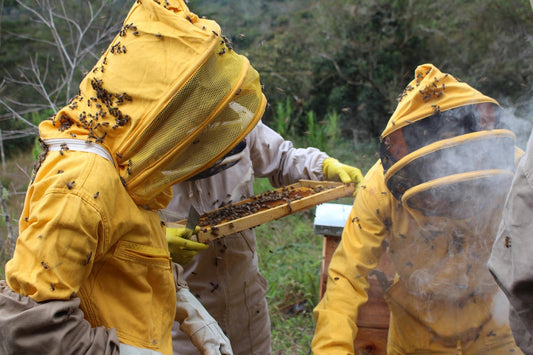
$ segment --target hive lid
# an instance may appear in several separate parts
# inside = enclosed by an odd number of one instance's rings
[[[318,205],[315,212],[314,227],[314,234],[321,234],[331,236],[341,236],[343,229],[348,218],[352,207],[351,205],[324,203],[325,204]]]

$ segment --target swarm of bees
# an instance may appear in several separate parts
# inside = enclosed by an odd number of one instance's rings
[[[442,83],[442,85],[438,86],[439,80],[437,77],[434,77],[434,81],[429,85],[428,85],[422,89],[419,90],[419,92],[422,97],[422,101],[427,101],[432,98],[438,98],[443,94],[446,89],[445,83]],[[421,73],[417,75],[421,76]],[[447,75],[449,74],[445,74],[445,78]]]
[[[315,187],[297,187],[291,186],[272,191],[268,191],[239,203],[231,204],[231,201],[221,204],[217,210],[202,215],[199,222],[200,227],[204,227],[202,231],[207,232],[207,227],[210,227],[211,233],[217,235],[217,228],[215,226],[221,223],[231,221],[284,204],[288,204],[290,209],[291,200],[292,202],[322,191],[326,188],[320,185]]]
[[[32,174],[31,183],[33,183],[36,175],[40,167],[44,161],[47,155],[49,150],[47,145],[39,138],[39,143],[41,148],[41,152],[38,158],[34,164]]]

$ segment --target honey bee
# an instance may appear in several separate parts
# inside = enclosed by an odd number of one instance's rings
[[[511,238],[508,236],[507,235],[504,239],[504,244],[506,248],[510,248],[511,246]]]
[[[68,182],[68,180],[66,183],[67,187],[69,190],[72,189],[73,186],[75,182],[74,179],[72,182]]]
[[[99,194],[98,190],[94,195],[94,197],[93,195],[94,199],[98,198]]]
[[[219,286],[218,284],[214,284],[210,282],[210,283],[212,286],[212,288],[210,292],[213,293]]]
[[[87,257],[87,258],[83,263],[84,266],[88,264],[89,264],[91,258],[93,253],[91,250],[90,252]]]

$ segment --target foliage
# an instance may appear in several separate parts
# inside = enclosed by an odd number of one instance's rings
[[[467,2],[455,0],[445,2],[402,0],[290,0],[270,2],[248,1],[243,5],[241,1],[224,7],[227,2],[210,0],[191,0],[190,7],[201,14],[206,13],[219,22],[236,43],[236,50],[248,56],[260,73],[267,97],[274,106],[289,99],[304,112],[313,111],[317,117],[324,117],[327,112],[342,112],[340,127],[342,136],[346,138],[354,137],[354,130],[365,132],[367,136],[378,137],[396,105],[396,98],[410,80],[417,65],[430,62],[504,103],[517,108],[517,114],[529,119],[529,104],[522,98],[529,97],[533,72],[533,64],[529,59],[532,53],[533,14],[526,0],[476,0]],[[291,117],[295,133],[305,128],[308,117],[305,113]],[[239,35],[245,35],[246,41],[241,41]]]
[[[269,282],[269,288],[267,294],[272,326],[272,345],[274,354],[306,354],[310,352],[310,345],[314,330],[314,320],[311,313],[318,301],[322,240],[322,236],[313,234],[313,210],[308,210],[256,227],[260,271]],[[268,179],[257,179],[256,186],[265,186],[261,188],[256,188],[256,192],[267,189]]]
[[[528,118],[533,63],[529,60],[532,50],[533,13],[525,0],[459,1],[437,2],[425,0],[280,0],[267,2],[256,0],[189,0],[189,8],[200,15],[213,19],[221,24],[224,34],[230,38],[236,51],[247,56],[261,75],[265,93],[276,113],[264,117],[265,122],[284,134],[297,135],[308,130],[309,111],[319,118],[331,112],[338,113],[339,134],[346,139],[378,136],[396,105],[396,97],[411,78],[416,65],[431,61],[444,71],[450,72],[505,104],[515,106],[517,114]],[[53,106],[40,100],[34,86],[21,84],[10,88],[9,96],[28,98],[28,102],[36,103],[32,110],[63,105],[70,98],[83,72],[90,69],[106,39],[94,29],[100,26],[110,34],[111,24],[119,25],[129,5],[116,1],[92,0],[88,2],[39,0],[35,9],[38,13],[44,6],[50,6],[59,16],[64,12],[55,5],[63,4],[72,21],[67,21],[60,16],[56,17],[57,33],[67,33],[61,43],[73,59],[70,65],[57,49],[62,47],[50,36],[54,33],[46,21],[36,21],[36,14],[23,8],[21,1],[4,3],[3,16],[4,37],[0,45],[0,63],[14,79],[20,74],[29,75],[28,69],[39,67],[48,74],[44,83],[48,86],[55,85],[56,89],[47,91]],[[286,110],[289,102],[292,108],[289,122],[272,122],[271,117],[284,117],[276,111]],[[95,12],[101,3],[106,3],[97,19],[86,15],[91,3]],[[88,29],[80,37],[73,23]],[[56,85],[67,79],[69,84]]]
[[[78,84],[84,74],[93,66],[104,47],[120,28],[127,5],[118,0],[93,0],[89,1],[41,0],[31,1],[18,0],[4,4],[1,23],[6,30],[0,44],[0,65],[4,68],[5,80],[0,83],[0,128],[9,131],[14,139],[20,137],[15,144],[7,145],[10,154],[14,152],[13,147],[29,149],[37,132],[37,124],[42,120],[54,114],[78,92]],[[35,123],[28,119],[28,115],[40,118]]]
[[[285,101],[276,102],[276,109],[275,114],[273,120],[273,129],[277,131],[281,135],[285,137],[289,134],[291,119],[293,113],[293,109],[291,104],[291,100],[287,97],[286,97]]]

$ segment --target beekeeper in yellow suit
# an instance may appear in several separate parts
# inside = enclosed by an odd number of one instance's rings
[[[165,226],[157,213],[171,201],[173,184],[189,179],[218,162],[251,131],[263,114],[266,102],[261,90],[258,74],[244,57],[235,53],[215,22],[199,18],[189,11],[182,0],[136,1],[116,37],[94,67],[81,82],[79,94],[53,117],[39,125],[43,151],[28,191],[20,221],[20,232],[13,258],[6,265],[6,280],[0,282],[0,353],[6,354],[172,354],[171,327],[176,318],[202,354],[231,354],[231,347],[216,322],[176,277],[165,235]]]
[[[385,250],[393,261],[396,274],[393,284],[386,290],[385,297],[391,312],[387,350],[388,354],[519,354],[509,329],[506,316],[499,317],[496,311],[507,304],[485,266],[499,221],[503,199],[513,177],[515,152],[515,136],[502,123],[501,109],[496,101],[430,64],[417,67],[414,77],[400,97],[399,103],[381,137],[381,158],[366,174],[344,229],[341,242],[333,257],[329,268],[327,290],[315,310],[316,330],[312,343],[313,354],[354,354],[354,342],[358,329],[356,323],[359,307],[367,301],[368,276]]]

